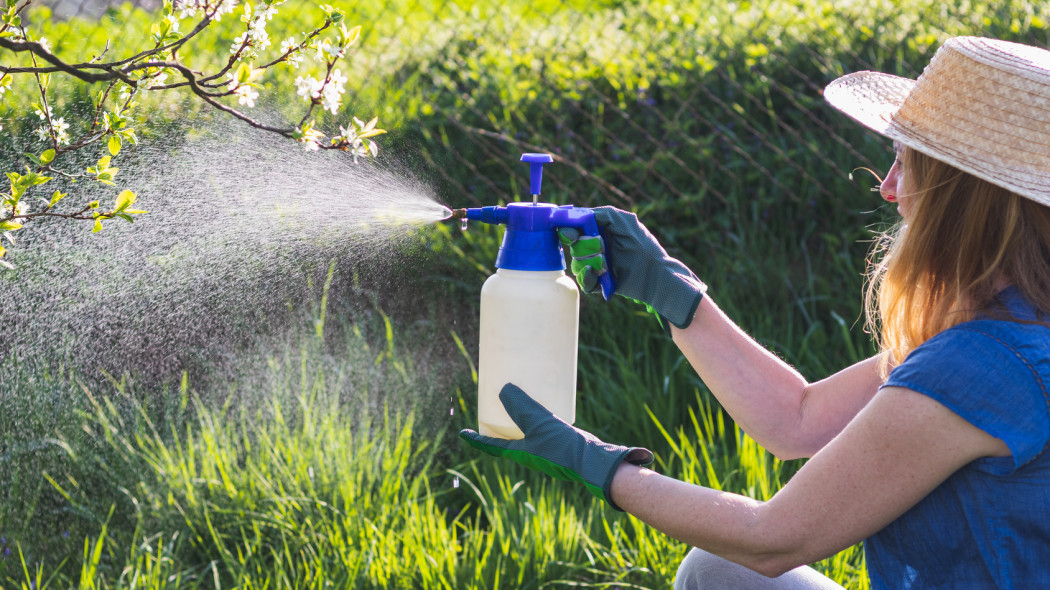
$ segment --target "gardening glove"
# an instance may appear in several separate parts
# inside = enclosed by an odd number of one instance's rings
[[[524,439],[510,440],[484,436],[473,430],[463,429],[459,435],[470,445],[490,455],[509,458],[532,469],[540,471],[558,479],[583,483],[591,494],[608,502],[614,509],[623,511],[611,501],[610,486],[618,466],[624,461],[641,466],[648,465],[654,461],[653,452],[643,448],[619,446],[602,442],[593,435],[570,425],[557,417],[515,385],[508,383],[502,389],[499,397],[508,414],[524,434]]]
[[[634,214],[611,207],[601,207],[593,209],[596,222],[603,237],[581,235],[575,228],[558,228],[561,244],[568,246],[572,258],[571,269],[584,293],[599,292],[598,276],[611,270],[616,284],[616,293],[644,304],[659,317],[663,326],[669,331],[668,322],[684,329],[689,325],[707,288],[682,262],[669,256],[653,235],[643,225]]]

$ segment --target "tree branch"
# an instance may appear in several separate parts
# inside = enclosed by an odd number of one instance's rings
[[[81,64],[71,65],[58,58],[48,51],[39,43],[35,41],[15,41],[5,37],[0,39],[0,47],[18,53],[27,51],[53,65],[52,67],[13,68],[0,65],[0,73],[31,73],[38,74],[43,73],[62,72],[89,83],[96,83],[115,79],[119,79],[133,86],[136,82],[121,70],[114,70],[110,64]],[[88,73],[86,69],[99,69],[105,72],[101,74]]]

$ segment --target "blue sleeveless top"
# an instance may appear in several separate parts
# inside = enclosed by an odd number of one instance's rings
[[[1013,456],[981,458],[960,469],[905,514],[864,542],[872,590],[925,589],[965,590],[1050,588],[1050,363],[1050,326],[982,317],[946,330],[916,348],[890,375],[885,386],[905,387],[934,399],[982,430],[1006,443]],[[1050,318],[1037,318],[1034,308],[1013,286],[999,294],[998,301],[1015,319],[1050,322]]]

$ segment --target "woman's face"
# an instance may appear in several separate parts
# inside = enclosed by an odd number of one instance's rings
[[[901,156],[903,147],[895,142],[894,147],[896,159],[880,185],[880,195],[888,202],[897,203],[899,214],[907,221],[914,193],[908,171],[904,168]]]

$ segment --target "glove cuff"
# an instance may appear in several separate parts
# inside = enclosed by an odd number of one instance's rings
[[[603,498],[615,511],[623,512],[625,511],[612,501],[611,493],[611,484],[620,464],[626,462],[639,466],[648,466],[654,461],[655,457],[651,451],[645,448],[639,447],[623,447],[622,451],[612,458],[612,466],[608,471],[607,476],[601,488]]]
[[[662,295],[659,302],[654,302],[653,308],[658,309],[663,320],[662,324],[669,322],[680,329],[686,329],[691,323],[700,303],[707,291],[707,285],[686,269],[686,274],[675,273],[675,281],[670,281]],[[670,334],[670,326],[664,325],[665,330]]]

